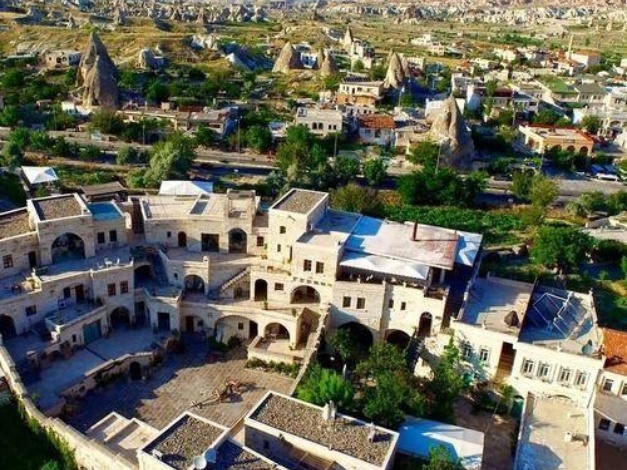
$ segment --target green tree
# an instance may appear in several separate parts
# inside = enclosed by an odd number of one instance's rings
[[[407,371],[395,373],[390,371],[383,371],[376,376],[376,387],[368,387],[365,392],[365,396],[363,412],[365,416],[380,425],[395,430],[405,419],[405,414],[409,413],[415,416],[420,416],[423,412],[424,399],[416,389],[416,385]]]
[[[453,458],[443,445],[433,446],[429,451],[429,458],[428,462],[422,465],[418,470],[464,470],[465,467],[462,465],[460,460]]]
[[[410,163],[426,166],[431,166],[435,167],[439,152],[439,145],[431,140],[424,140],[419,142],[412,148],[406,158]]]
[[[319,364],[314,364],[309,370],[305,379],[302,384],[298,387],[296,394],[297,398],[317,405],[322,406],[332,401],[341,411],[350,411],[353,407],[355,393],[351,383],[339,374],[334,371],[322,368]]]
[[[357,59],[353,64],[352,69],[354,72],[359,73],[363,72],[365,70],[365,66],[363,61],[359,59]]]
[[[357,158],[350,156],[338,155],[335,160],[334,171],[335,178],[338,184],[344,185],[351,181],[354,181],[359,173],[360,167],[359,161]]]
[[[195,157],[194,146],[194,142],[183,134],[178,132],[170,135],[166,141],[160,142],[153,147],[150,158],[150,167],[144,176],[144,182],[147,186],[154,187],[158,185],[161,181],[173,178],[184,178]]]
[[[101,132],[105,134],[118,135],[122,133],[124,129],[124,123],[122,117],[117,114],[115,110],[105,109],[104,108],[98,110],[91,116],[90,129]]]
[[[537,112],[533,119],[533,124],[548,125],[553,125],[560,119],[561,115],[555,111],[551,109],[544,109]]]
[[[533,176],[532,172],[520,171],[515,171],[512,176],[512,192],[515,197],[521,200],[528,200],[532,186]]]
[[[34,151],[43,151],[48,152],[54,144],[54,139],[50,137],[46,131],[33,131],[30,136],[30,142],[29,147]]]
[[[272,134],[267,125],[255,125],[246,130],[245,139],[248,147],[259,153],[267,152],[272,147]]]
[[[345,329],[338,329],[330,336],[328,342],[339,355],[344,363],[349,364],[353,364],[360,354],[360,348],[349,330]]]
[[[157,80],[150,82],[147,88],[146,94],[146,98],[152,103],[159,104],[169,99],[170,95],[168,87],[164,84]]]
[[[198,128],[194,136],[195,142],[197,146],[211,147],[215,145],[219,141],[219,137],[217,133],[213,130],[207,126],[202,125]]]
[[[601,119],[594,115],[584,116],[579,125],[580,129],[585,129],[588,133],[593,134],[597,134],[601,127],[602,123]]]
[[[39,470],[63,470],[63,468],[58,461],[53,460],[49,460],[42,465]]]
[[[562,272],[567,272],[578,267],[585,259],[587,254],[591,251],[593,245],[592,240],[588,235],[572,227],[559,227],[547,226],[539,229],[534,241],[531,251],[531,258],[535,263],[543,265],[548,268],[556,268]]]
[[[118,150],[116,157],[116,163],[119,165],[125,165],[134,164],[139,161],[139,154],[138,150],[134,147],[130,146],[124,146]]]
[[[24,72],[20,69],[16,68],[12,68],[4,72],[2,80],[2,84],[3,88],[12,88],[12,89],[24,87],[25,83],[25,76]]]
[[[31,140],[31,133],[28,129],[23,127],[20,127],[13,130],[9,133],[8,140],[15,143],[23,152],[28,148]]]
[[[351,212],[374,216],[380,216],[382,212],[383,208],[377,193],[374,189],[362,187],[355,183],[351,183],[347,185],[331,191],[331,206],[336,209]]]
[[[556,182],[541,175],[535,175],[533,178],[529,194],[529,198],[533,206],[543,208],[547,208],[556,200],[559,193],[559,189]]]
[[[102,155],[100,148],[94,145],[88,145],[80,150],[80,154],[79,156],[81,160],[88,161],[96,161],[100,159]]]
[[[466,387],[463,375],[461,373],[459,350],[455,344],[452,337],[445,348],[433,373],[433,379],[426,386],[429,414],[429,416],[437,420],[451,423],[455,423],[455,418],[454,403]]]
[[[627,256],[623,256],[620,264],[621,270],[623,274],[624,279],[627,279]]]
[[[4,127],[16,127],[22,118],[21,112],[16,106],[12,105],[7,105],[0,113],[0,125]]]
[[[8,167],[12,169],[22,166],[24,154],[18,143],[12,141],[8,141],[3,147],[2,152],[3,165]]]
[[[362,376],[368,378],[378,377],[384,373],[394,373],[406,370],[406,360],[403,351],[395,345],[385,342],[380,342],[373,345],[367,358],[359,363],[357,367],[357,373]]]
[[[387,166],[385,162],[382,158],[374,158],[366,161],[364,164],[363,172],[367,182],[371,186],[379,186],[386,180],[387,176]]]

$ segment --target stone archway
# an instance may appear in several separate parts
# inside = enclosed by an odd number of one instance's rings
[[[295,304],[305,304],[320,303],[320,295],[318,291],[314,288],[310,286],[299,286],[292,291],[290,298],[290,303]]]
[[[273,322],[266,325],[264,335],[266,338],[270,338],[275,340],[279,339],[284,340],[290,340],[290,336],[289,331],[286,327],[281,324],[277,322]]]
[[[52,262],[55,264],[61,262],[81,259],[85,259],[85,245],[83,239],[74,233],[67,232],[57,237],[53,242],[51,246],[51,252]]]
[[[426,337],[431,335],[432,327],[432,321],[433,319],[431,313],[425,312],[421,314],[419,322],[418,333],[417,333],[419,337]]]
[[[131,315],[129,310],[125,307],[121,306],[114,309],[110,314],[110,322],[111,328],[115,329],[126,328],[131,326]]]
[[[247,253],[247,234],[243,230],[238,228],[233,228],[235,229],[230,230],[228,234],[229,243],[229,247],[228,249],[229,253]]]
[[[355,342],[359,347],[364,356],[365,356],[372,346],[374,342],[374,337],[372,331],[366,326],[360,323],[352,321],[341,325],[336,329],[341,330],[347,330],[355,341]]]
[[[0,333],[4,340],[12,338],[17,336],[17,332],[13,318],[7,315],[3,314],[4,315],[0,315]]]
[[[410,335],[405,332],[401,330],[397,330],[393,329],[394,330],[388,330],[385,335],[385,340],[386,342],[397,346],[401,349],[406,349],[410,341]]]
[[[204,293],[205,287],[205,283],[203,279],[198,275],[190,274],[185,277],[184,282],[184,292],[189,293]]]
[[[254,284],[254,301],[263,301],[267,300],[268,290],[268,282],[262,279],[257,279]]]

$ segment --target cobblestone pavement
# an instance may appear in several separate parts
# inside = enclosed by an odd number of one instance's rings
[[[246,349],[242,347],[230,352],[224,361],[210,364],[206,363],[207,347],[198,337],[185,337],[186,352],[182,354],[170,354],[162,365],[154,370],[150,378],[145,381],[135,382],[126,379],[116,382],[101,389],[94,389],[80,402],[72,415],[65,418],[68,423],[83,432],[114,410],[127,418],[137,417],[156,428],[161,429],[185,410],[189,410],[225,426],[230,427],[249,411],[256,402],[269,390],[287,393],[294,382],[292,378],[245,369],[246,357]],[[214,389],[219,388],[228,380],[236,380],[247,385],[244,392],[225,403],[209,404]],[[204,402],[201,407],[191,407],[193,402]]]

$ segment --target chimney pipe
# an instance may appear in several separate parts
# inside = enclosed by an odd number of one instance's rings
[[[416,220],[414,223],[412,239],[414,241],[416,241],[417,231],[418,223]]]

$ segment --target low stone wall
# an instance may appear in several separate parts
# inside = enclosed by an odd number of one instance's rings
[[[136,470],[137,466],[128,460],[123,454],[113,452],[92,439],[90,439],[59,419],[46,416],[36,407],[30,398],[27,389],[23,384],[10,355],[4,346],[0,346],[0,365],[6,374],[11,389],[23,407],[28,417],[35,420],[41,426],[57,435],[73,451],[77,465],[82,469],[89,470]]]

